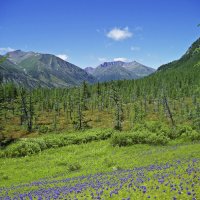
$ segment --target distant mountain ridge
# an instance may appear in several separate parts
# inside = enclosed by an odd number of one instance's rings
[[[85,71],[90,74],[92,75],[100,82],[115,80],[132,79],[136,79],[141,78],[145,76],[149,75],[154,72],[155,72],[155,69],[148,67],[139,63],[135,61],[131,62],[114,61],[112,62],[105,62],[95,68],[89,67],[85,68]]]
[[[91,67],[87,67],[84,69],[88,74],[92,74],[94,72],[95,68]]]
[[[17,64],[26,59],[32,56],[40,55],[38,54],[40,53],[31,52],[33,51],[26,52],[19,50],[14,50],[16,51],[8,52],[6,55],[10,61],[16,64]]]
[[[113,61],[115,62],[105,62],[95,68],[89,67],[84,70],[78,67],[51,54],[45,54],[33,52],[32,51],[26,52],[19,50],[15,50],[6,54],[7,58],[6,62],[0,64],[0,78],[1,82],[13,82],[16,84],[23,85],[27,87],[35,87],[39,86],[46,87],[67,87],[71,86],[80,85],[84,81],[91,83],[109,81],[114,80],[133,79],[137,79],[148,75],[154,72],[155,70],[151,68],[145,66],[135,61],[131,62]]]
[[[179,59],[159,67],[157,71],[154,74],[155,69],[147,67],[135,61],[131,62],[113,61],[115,62],[105,62],[95,68],[89,67],[84,70],[51,54],[44,54],[32,52],[26,52],[19,50],[14,51],[6,54],[7,58],[3,60],[1,55],[0,59],[5,61],[0,62],[0,83],[5,83],[12,82],[18,85],[29,87],[66,87],[80,85],[84,81],[91,83],[115,80],[132,79],[136,79],[153,74],[146,79],[148,80],[152,79],[156,76],[159,84],[163,83],[165,79],[169,80],[173,76],[177,80],[173,83],[174,87],[178,87],[176,82],[182,82],[181,79],[185,77],[190,77],[190,82],[200,82],[200,38],[198,38],[189,48],[185,54]]]
[[[46,83],[39,82],[23,72],[22,68],[18,68],[20,67],[9,60],[8,59],[1,63],[0,64],[0,82],[7,83],[11,82],[15,84],[20,85],[27,87],[36,87],[40,85],[42,86],[46,86],[46,87],[48,86],[44,84]],[[3,57],[1,56],[0,56],[1,59]]]
[[[26,52],[19,50],[15,50],[17,51],[10,52],[6,54],[7,58],[6,62],[1,63],[0,74],[1,80],[4,82],[13,82],[20,85],[24,85],[30,87],[42,86],[45,87],[66,87],[78,85],[85,81],[91,83],[95,83],[95,78],[84,70],[70,63],[59,58],[54,55],[48,54],[44,54],[32,52]]]

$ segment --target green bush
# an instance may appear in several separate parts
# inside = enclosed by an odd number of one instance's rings
[[[111,140],[111,144],[114,146],[118,145],[119,146],[127,146],[135,144],[147,144],[160,145],[164,145],[168,143],[169,139],[168,137],[167,137],[163,134],[158,134],[146,131],[135,131],[137,132],[116,133],[112,136]]]
[[[189,136],[190,134],[193,130],[191,126],[185,125],[180,125],[178,126],[177,127],[177,131],[179,136]]]
[[[47,149],[47,146],[45,140],[42,138],[33,138],[35,139],[30,139],[29,142],[36,143],[39,145],[41,150],[43,150]]]
[[[148,144],[159,145],[164,145],[168,143],[169,139],[170,138],[166,137],[163,133],[163,135],[161,134],[157,135],[154,133],[151,134],[150,133],[146,139],[146,143]]]
[[[145,122],[141,124],[136,124],[133,129],[134,132],[145,132],[143,131],[147,132],[156,133],[158,135],[165,135],[166,137],[170,137],[169,136],[171,132],[170,128],[165,124],[161,122],[157,121],[147,121],[149,122]]]
[[[98,134],[97,135],[98,139],[103,140],[105,140],[111,137],[113,133],[113,131],[111,130],[107,130],[102,132]]]
[[[87,143],[93,141],[98,140],[98,136],[96,135],[89,135],[84,138],[82,138],[82,141],[86,141],[83,143]]]
[[[0,149],[0,158],[4,157],[4,151]]]
[[[115,146],[117,145],[121,147],[122,146],[128,146],[133,144],[132,138],[132,134],[128,132],[126,133],[120,132],[115,134],[114,134],[111,139],[111,143],[114,147]]]
[[[109,158],[106,157],[103,161],[103,162],[107,167],[111,167],[115,165],[115,163],[113,159]]]
[[[47,148],[55,148],[63,146],[65,146],[64,143],[65,145],[63,138],[58,136],[53,136],[55,137],[49,137],[44,139],[47,146]]]
[[[59,135],[56,137],[60,137],[62,141],[65,146],[68,145],[73,144],[77,144],[78,143],[77,138],[78,137],[74,134],[75,135],[63,135],[59,136]]]
[[[56,134],[44,135],[37,138],[32,138],[22,139],[12,144],[7,146],[8,147],[4,150],[0,151],[0,157],[20,157],[29,155],[34,154],[49,148],[56,148],[73,144],[78,144],[87,143],[93,141],[108,139],[112,135],[113,131],[107,129],[105,130],[94,130],[79,132],[77,132],[69,134]]]
[[[161,144],[163,142],[165,143],[167,139],[168,138],[173,139],[182,138],[186,139],[190,139],[190,135],[192,134],[194,135],[193,131],[194,131],[192,127],[188,125],[179,125],[173,128],[170,128],[165,124],[161,122],[157,121],[151,121],[140,124],[136,124],[134,128],[133,129],[134,132],[139,132],[140,134],[140,135],[144,133],[142,132],[149,132],[157,135],[152,135],[151,138],[155,138],[151,141],[158,140],[156,139],[160,138],[157,142]],[[152,143],[153,144],[155,142],[152,142]]]
[[[132,132],[132,138],[133,144],[145,144],[146,143],[146,139],[147,139],[150,133],[147,131],[143,130],[143,131]]]
[[[9,157],[21,157],[33,154],[38,153],[41,151],[40,145],[37,143],[30,141],[26,140],[23,140],[19,141],[8,146],[4,152],[4,156]]]
[[[172,135],[173,133],[173,139],[180,138],[184,139],[185,140],[192,140],[192,141],[200,139],[199,137],[199,133],[190,126],[188,125],[180,125],[178,126],[174,129]]]
[[[68,165],[68,169],[70,172],[79,170],[80,168],[81,170],[81,165],[77,162],[69,164]]]
[[[49,132],[49,128],[46,126],[42,125],[43,126],[40,126],[38,131],[40,132],[38,133],[45,133]]]
[[[4,180],[8,180],[10,178],[6,175],[3,175],[2,178]]]
[[[172,128],[170,130],[166,135],[168,137],[173,140],[174,139],[176,139],[180,137],[180,135],[179,130],[178,132],[176,127]]]
[[[197,117],[197,118],[193,120],[193,126],[196,130],[200,131],[200,117]]]
[[[190,133],[189,137],[192,141],[196,141],[200,140],[200,132],[198,132],[195,130],[194,130]]]

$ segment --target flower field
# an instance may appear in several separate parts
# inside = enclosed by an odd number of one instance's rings
[[[119,199],[123,200],[134,199],[175,199],[192,199],[190,200],[200,199],[200,160],[197,152],[199,144],[194,144],[195,148],[192,150],[192,144],[187,145],[160,147],[150,147],[150,149],[142,151],[139,155],[143,161],[143,166],[140,162],[140,166],[136,165],[138,167],[130,167],[127,163],[134,163],[134,160],[131,155],[127,155],[123,157],[119,153],[125,152],[128,148],[129,152],[134,150],[134,146],[126,148],[118,148],[120,151],[115,153],[118,154],[121,164],[123,161],[125,166],[130,168],[124,169],[115,164],[110,164],[108,169],[99,173],[95,173],[83,175],[72,174],[77,171],[81,171],[82,170],[75,166],[71,170],[71,174],[63,172],[62,174],[44,177],[36,181],[32,181],[27,184],[15,184],[14,186],[0,187],[0,200],[19,199],[36,199],[40,200],[47,199],[69,199],[73,200],[82,199]],[[168,162],[166,157],[171,155],[175,156]],[[185,149],[189,152],[185,157],[180,153],[184,153]],[[143,158],[147,160],[147,166],[143,159]],[[163,162],[159,157],[163,157]],[[151,160],[153,164],[149,164]]]

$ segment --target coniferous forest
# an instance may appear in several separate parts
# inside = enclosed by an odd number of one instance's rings
[[[79,86],[67,88],[47,88],[43,87],[35,88],[28,88],[10,83],[2,83],[0,88],[1,98],[1,140],[2,146],[24,136],[29,137],[49,132],[68,131],[77,130],[82,131],[87,129],[100,128],[107,128],[122,131],[129,131],[142,124],[149,122],[154,126],[166,125],[169,129],[169,135],[164,135],[167,137],[173,137],[173,131],[176,136],[177,129],[180,125],[186,126],[193,131],[194,137],[198,137],[196,131],[200,131],[200,101],[200,77],[199,58],[200,54],[199,50],[200,40],[198,39],[180,59],[171,63],[161,66],[156,72],[149,76],[138,80],[125,80],[113,81],[101,83],[89,84],[85,81]]]

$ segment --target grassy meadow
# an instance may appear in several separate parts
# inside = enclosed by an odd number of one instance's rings
[[[36,138],[37,143],[46,143],[47,148],[37,152],[35,146],[30,144],[36,144],[33,138],[21,139],[7,148],[7,154],[3,155],[6,149],[1,151],[0,166],[0,199],[149,199],[197,199],[200,195],[199,183],[200,173],[200,147],[199,142],[193,142],[185,140],[183,136],[178,139],[168,141],[167,145],[134,144],[126,143],[115,145],[116,141],[116,135],[132,134],[124,131],[120,133],[109,129],[97,129],[80,132],[73,132],[53,133],[49,135],[43,135]],[[25,152],[29,152],[25,157],[21,149],[20,143],[27,144],[23,146]],[[20,150],[17,155],[12,152]]]

